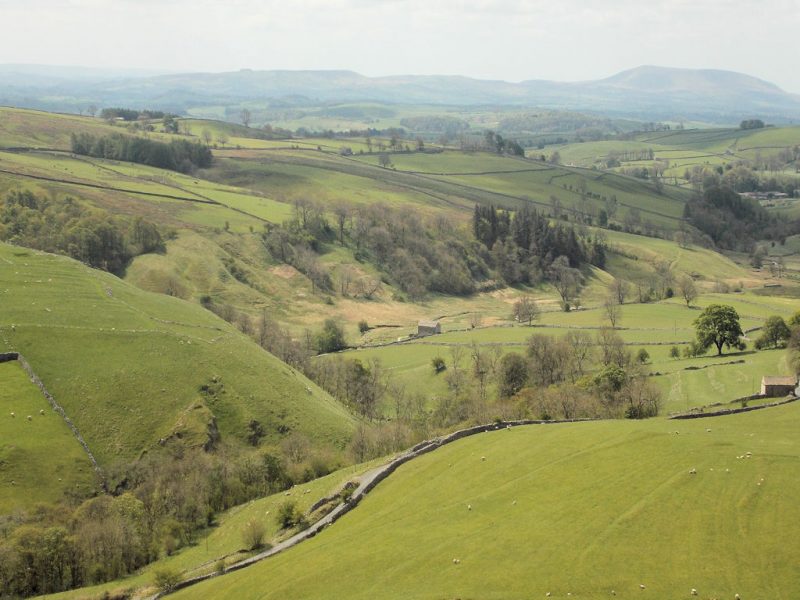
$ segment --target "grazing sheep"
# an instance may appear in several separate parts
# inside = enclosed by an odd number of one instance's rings
[[[32,421],[32,417],[33,416],[29,415],[26,417],[28,421]]]
[[[471,511],[472,509],[472,508],[471,504],[468,504],[467,507],[468,511]]]
[[[689,474],[693,474],[693,475],[697,473],[696,469],[694,468],[692,468],[689,472]]]
[[[515,499],[513,502],[512,500],[512,505],[516,505],[517,501]]]
[[[45,415],[45,411],[44,409],[40,409],[40,415],[44,416]]]
[[[10,415],[13,418],[15,418],[15,412],[11,412]]]
[[[735,600],[741,600],[740,597],[740,596],[737,592],[734,597]]]
[[[546,597],[550,597],[551,595],[550,591],[549,593],[548,591],[546,594]]]
[[[453,564],[460,564],[460,560],[456,558],[453,558]]]
[[[484,457],[483,455],[481,458],[481,461],[485,461],[486,459],[485,455]]]
[[[639,586],[641,590],[647,589],[646,588],[644,584],[640,584],[640,586]]]
[[[691,593],[691,595],[696,596],[699,594],[695,588],[692,588]]]

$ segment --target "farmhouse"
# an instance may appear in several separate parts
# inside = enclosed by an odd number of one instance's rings
[[[418,322],[418,328],[417,337],[422,337],[439,334],[441,333],[441,324],[437,321],[429,321],[423,320]]]
[[[761,386],[761,395],[767,397],[780,397],[794,393],[798,385],[798,380],[796,376],[763,376]]]

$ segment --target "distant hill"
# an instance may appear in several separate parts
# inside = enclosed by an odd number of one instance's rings
[[[145,106],[181,112],[192,107],[215,104],[231,105],[243,102],[277,102],[297,105],[329,102],[366,101],[412,104],[530,106],[591,111],[648,120],[691,119],[731,123],[743,118],[756,116],[778,122],[800,121],[800,96],[788,93],[773,84],[747,75],[729,71],[681,69],[649,66],[638,67],[601,80],[580,82],[561,82],[533,80],[516,83],[475,79],[461,76],[413,76],[367,77],[351,71],[266,71],[244,70],[221,73],[189,73],[148,76],[121,71],[116,78],[110,78],[108,72],[79,69],[58,70],[41,66],[0,65],[0,103],[48,109],[69,110],[87,104]]]

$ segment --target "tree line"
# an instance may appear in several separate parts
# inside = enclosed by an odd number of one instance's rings
[[[198,168],[209,168],[213,160],[211,150],[205,144],[183,140],[173,140],[168,143],[116,133],[104,136],[95,136],[84,132],[71,135],[71,149],[74,153],[87,156],[130,162],[186,173],[191,172]]]

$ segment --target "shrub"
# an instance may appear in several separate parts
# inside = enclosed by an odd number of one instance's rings
[[[358,328],[360,333],[363,334],[370,330],[371,329],[369,325],[366,320],[360,320],[358,324]]]
[[[279,507],[276,519],[278,524],[281,529],[288,529],[297,525],[301,525],[305,520],[301,512],[297,506],[296,502],[290,500],[285,502]]]
[[[638,362],[642,364],[646,364],[650,360],[650,356],[646,349],[645,348],[641,348],[638,352],[637,354],[637,358]]]
[[[432,359],[432,366],[436,374],[446,370],[446,362],[441,356],[437,356]]]
[[[672,346],[669,354],[671,358],[675,359],[679,358],[680,354],[680,349],[676,346]]]
[[[684,347],[683,352],[684,357],[691,358],[701,356],[706,353],[708,348],[696,341],[691,341],[688,345]]]
[[[255,550],[262,547],[266,533],[266,527],[263,522],[257,519],[250,519],[245,525],[242,531],[242,538],[246,549],[251,550]]]
[[[154,570],[154,584],[161,592],[168,593],[174,590],[176,586],[180,583],[181,577],[179,573],[173,569],[164,567]]]

